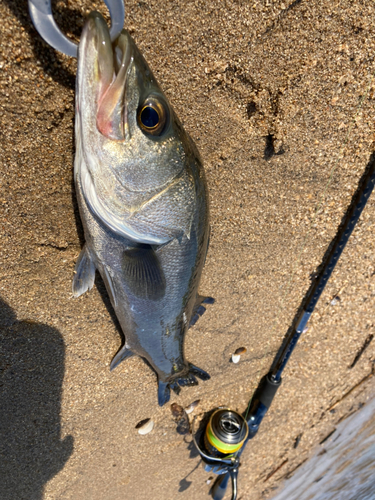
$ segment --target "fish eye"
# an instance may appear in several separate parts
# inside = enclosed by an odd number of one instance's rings
[[[167,120],[167,107],[161,100],[154,97],[148,97],[139,108],[137,117],[139,126],[144,133],[156,136],[160,136],[165,128]]]

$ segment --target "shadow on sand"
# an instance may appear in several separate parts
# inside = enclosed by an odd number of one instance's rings
[[[64,357],[65,349],[62,335],[56,329],[43,324],[17,320],[13,311],[7,304],[0,300],[0,500],[41,500],[45,484],[62,469],[73,451],[73,437],[68,436],[61,440],[60,433],[61,428],[60,421],[61,394],[64,371]]]

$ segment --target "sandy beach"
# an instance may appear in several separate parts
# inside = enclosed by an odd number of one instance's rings
[[[375,49],[373,1],[283,0],[225,1],[127,0],[125,27],[130,31],[184,126],[195,141],[204,163],[210,194],[211,242],[199,292],[217,299],[187,335],[185,345],[187,359],[210,373],[212,379],[172,396],[171,401],[185,406],[197,399],[202,400],[190,417],[200,416],[221,404],[243,412],[261,377],[266,374],[323,257],[375,151]],[[104,284],[98,275],[94,289],[77,299],[71,297],[73,270],[84,240],[73,185],[75,60],[57,53],[42,41],[30,22],[26,0],[4,0],[0,5],[0,146],[0,301],[1,350],[0,425],[0,496],[2,500],[150,500],[202,500],[208,497],[210,475],[203,470],[190,436],[178,436],[169,405],[158,407],[156,374],[137,356],[110,372],[108,367],[122,341]],[[345,416],[357,410],[374,393],[375,325],[375,196],[374,192],[284,373],[282,385],[259,432],[243,453],[239,477],[239,500],[269,499],[285,477],[289,477]],[[103,1],[69,0],[54,3],[55,18],[62,30],[78,42],[85,16],[94,9],[109,17]],[[146,417],[155,420],[153,432],[140,436],[134,426]],[[248,348],[238,364],[230,363],[230,356],[239,346]]]

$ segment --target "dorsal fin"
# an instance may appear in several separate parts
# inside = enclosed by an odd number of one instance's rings
[[[189,324],[189,328],[195,325],[199,318],[203,315],[206,310],[206,308],[201,304],[212,304],[215,302],[215,298],[202,296],[198,294],[193,310],[190,322]]]

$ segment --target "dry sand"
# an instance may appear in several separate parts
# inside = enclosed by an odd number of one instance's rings
[[[186,337],[186,358],[210,372],[212,379],[171,398],[184,405],[200,397],[201,403],[195,412],[198,416],[221,404],[243,411],[261,376],[266,373],[310,283],[310,275],[317,268],[334,234],[374,150],[375,66],[374,1],[263,0],[214,2],[171,0],[126,1],[126,23],[184,125],[198,145],[205,164],[211,198],[211,243],[200,291],[217,299]],[[72,181],[75,60],[62,56],[42,42],[31,25],[25,0],[3,0],[0,6],[1,206],[0,277],[2,338],[1,463],[0,496],[2,500],[117,500],[127,498],[139,500],[207,499],[209,475],[200,467],[189,438],[177,435],[169,406],[157,407],[156,376],[139,358],[133,358],[110,374],[109,364],[121,341],[102,281],[78,300],[71,299],[72,272],[83,242]],[[295,469],[344,416],[364,402],[374,388],[371,376],[342,399],[371,372],[375,356],[375,341],[370,343],[354,367],[349,368],[368,336],[374,333],[375,281],[375,198],[373,194],[300,342],[284,374],[284,382],[258,434],[244,452],[239,476],[241,500],[268,498],[283,477]],[[56,19],[65,31],[79,38],[84,15],[94,8],[106,12],[102,1],[56,1]],[[154,432],[140,437],[134,426],[147,416],[155,420]],[[237,366],[228,362],[232,352],[243,345],[249,350]],[[314,220],[314,214],[322,195],[323,206]]]

